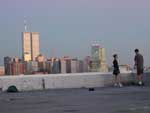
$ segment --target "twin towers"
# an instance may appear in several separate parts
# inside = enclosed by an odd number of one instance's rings
[[[27,61],[25,62],[31,61],[35,61],[37,56],[40,54],[39,41],[39,33],[37,32],[23,32],[22,35],[22,53],[23,61]]]

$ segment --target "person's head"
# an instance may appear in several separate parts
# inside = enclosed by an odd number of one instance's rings
[[[139,53],[139,49],[135,49],[135,54],[138,54]]]
[[[115,54],[113,55],[114,59],[117,59],[118,58],[117,54]]]

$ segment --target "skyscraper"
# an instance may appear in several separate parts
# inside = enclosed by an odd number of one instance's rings
[[[99,50],[100,46],[97,44],[93,44],[91,49],[91,53],[92,67],[92,71],[95,72],[96,72],[100,71],[100,54]]]
[[[30,32],[23,32],[22,35],[22,50],[23,54],[22,52],[23,58],[23,60],[26,61],[30,61],[31,59],[31,36]]]
[[[105,48],[100,47],[99,44],[93,44],[92,46],[91,53],[92,67],[92,71],[96,72],[100,72],[98,71],[103,72],[107,72],[108,70],[106,62],[105,52]]]
[[[35,32],[32,32],[31,35],[31,57],[32,61],[35,61],[36,57],[40,54],[39,51],[39,33]]]
[[[23,51],[22,49],[23,54],[22,52],[23,58],[23,60],[26,61],[32,61],[30,60],[34,61],[35,59],[39,54],[39,33],[35,32],[30,33],[32,32],[23,32],[22,35],[22,44],[23,48],[22,46]]]
[[[106,61],[105,48],[99,48],[100,54],[100,71],[103,72],[108,72],[108,69]]]

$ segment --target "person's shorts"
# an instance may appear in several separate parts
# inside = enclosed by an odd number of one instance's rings
[[[120,70],[114,70],[113,72],[113,76],[114,75],[116,76],[120,74]]]
[[[143,74],[143,68],[137,68],[137,75],[139,75]]]

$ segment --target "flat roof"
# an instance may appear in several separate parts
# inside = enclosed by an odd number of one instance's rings
[[[0,109],[1,113],[149,113],[150,111],[150,95],[149,97],[150,91],[150,87],[149,86],[145,87],[133,86],[129,86],[131,87],[121,87],[123,88],[114,87],[96,88],[95,91],[89,91],[89,90],[85,88],[77,89],[64,89],[37,91],[24,92],[16,93],[11,93],[1,92],[0,95]]]

